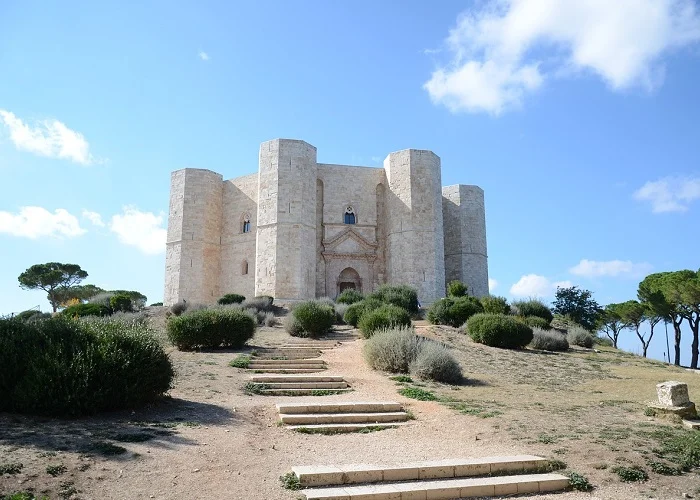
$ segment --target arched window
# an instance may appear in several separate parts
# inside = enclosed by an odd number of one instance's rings
[[[355,224],[356,222],[356,216],[354,210],[352,206],[348,206],[345,211],[344,218],[344,223],[347,224]]]
[[[249,271],[249,268],[248,261],[244,259],[241,265],[241,274],[243,275],[247,275]]]
[[[246,233],[250,232],[251,228],[250,216],[248,215],[244,215],[242,225],[242,233]]]

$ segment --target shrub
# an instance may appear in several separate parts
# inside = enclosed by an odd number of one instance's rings
[[[116,312],[108,317],[87,317],[83,320],[90,321],[118,321],[130,324],[137,324],[141,326],[148,326],[148,316],[143,312]]]
[[[610,347],[614,347],[614,344],[612,340],[607,337],[603,336],[593,336],[594,344],[596,344],[601,346]]]
[[[262,322],[263,325],[267,327],[271,327],[276,326],[278,322],[276,317],[275,317],[274,313],[270,312],[265,312],[264,314],[264,318]]]
[[[87,302],[91,304],[95,304],[102,305],[108,307],[110,306],[110,298],[116,294],[113,292],[101,292],[89,298]]]
[[[442,344],[431,341],[423,341],[420,345],[416,358],[411,363],[409,369],[412,375],[421,379],[433,380],[448,383],[459,383],[462,379],[462,373],[460,365],[450,353],[448,348]]]
[[[163,302],[157,302],[150,304],[149,308],[150,307],[161,307],[163,306]]]
[[[519,315],[524,317],[533,316],[539,317],[544,319],[549,323],[553,320],[553,315],[550,309],[542,302],[536,299],[529,299],[531,300],[514,302],[513,304],[517,310]]]
[[[31,310],[26,310],[19,313],[14,316],[17,319],[21,321],[26,321],[32,319],[34,316],[42,314],[40,310],[34,309],[29,309]]]
[[[536,349],[551,351],[566,351],[569,347],[569,343],[564,335],[556,331],[541,329],[537,327],[533,327],[533,339],[529,346]]]
[[[295,306],[291,314],[293,315],[302,331],[306,333],[308,337],[318,337],[329,331],[333,326],[335,319],[335,311],[331,306],[326,304],[321,301],[306,301]]]
[[[483,311],[483,307],[478,299],[468,296],[458,297],[459,298],[451,297],[444,298],[435,302],[430,306],[427,316],[429,322],[433,324],[440,324],[458,327],[465,323],[469,317]]]
[[[4,411],[59,416],[75,416],[109,410],[133,408],[152,401],[169,390],[174,374],[171,362],[151,330],[142,325],[106,320],[73,320],[60,316],[40,322],[22,322],[15,319],[0,320],[0,395],[0,411]]]
[[[462,282],[458,280],[453,280],[448,284],[447,288],[448,296],[453,297],[462,297],[467,295],[468,289],[467,285]]]
[[[522,319],[524,323],[532,328],[538,328],[544,330],[551,330],[552,327],[550,325],[546,320],[540,317],[536,316],[529,316]]]
[[[239,304],[245,301],[245,297],[241,295],[233,293],[226,294],[218,299],[218,304],[223,305],[235,304]]]
[[[334,309],[336,316],[336,324],[342,324],[344,323],[344,319],[343,319],[346,312],[350,305],[345,303],[336,303],[334,307]]]
[[[175,303],[171,306],[170,311],[173,315],[178,316],[182,314],[187,311],[188,307],[186,300],[182,300]]]
[[[172,343],[182,350],[187,350],[195,348],[206,348],[227,347],[240,348],[255,334],[256,321],[251,314],[241,310],[231,309],[200,310],[187,313],[170,319],[167,324],[167,334]]]
[[[407,310],[410,313],[415,313],[419,312],[418,303],[417,291],[412,287],[405,285],[392,286],[388,285],[383,285],[373,293],[369,295],[370,298],[374,298],[384,303],[395,305]]]
[[[471,317],[467,322],[468,333],[473,340],[480,343],[494,347],[507,348],[522,348],[531,342],[533,338],[533,333],[532,329],[523,323],[510,316],[483,313],[479,313]]]
[[[411,362],[416,359],[422,339],[417,336],[412,328],[400,327],[378,331],[369,339],[364,347],[364,355],[369,366],[376,370],[398,373],[408,373]]]
[[[357,327],[361,316],[365,313],[376,309],[382,306],[382,302],[375,298],[367,298],[359,302],[350,305],[347,309],[343,317],[344,322],[354,327]]]
[[[337,297],[336,302],[340,304],[352,304],[361,301],[365,297],[361,293],[356,290],[352,289],[346,289]]]
[[[114,312],[118,311],[123,312],[132,312],[134,308],[131,297],[125,294],[116,294],[111,297],[109,303],[110,308]]]
[[[481,303],[483,308],[483,312],[494,314],[510,314],[510,307],[508,303],[506,298],[498,296],[494,296],[488,295],[489,296],[484,296],[479,299]]]
[[[624,482],[642,482],[648,480],[648,475],[645,470],[640,467],[635,465],[630,467],[622,466],[617,466],[612,468],[611,471],[616,474]]]
[[[284,328],[291,336],[300,337],[309,337],[308,332],[304,332],[304,331],[300,323],[294,316],[291,312],[285,318],[283,324]]]
[[[60,313],[63,315],[71,318],[75,317],[94,316],[108,316],[111,312],[109,307],[99,304],[86,303],[88,304],[79,304],[67,307]]]
[[[576,345],[582,347],[588,348],[592,348],[594,341],[593,335],[582,327],[577,326],[568,329],[567,335],[567,339],[570,344]]]
[[[257,311],[261,311],[268,312],[273,310],[273,303],[274,299],[269,296],[259,296],[252,299],[248,299],[242,302],[243,308],[251,308]]]
[[[364,337],[367,338],[371,337],[377,330],[404,326],[406,327],[411,326],[411,320],[409,312],[405,309],[391,304],[386,304],[374,310],[366,312],[360,318],[358,325]]]

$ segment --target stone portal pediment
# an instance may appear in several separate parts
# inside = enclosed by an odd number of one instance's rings
[[[347,229],[333,238],[323,242],[324,250],[323,254],[327,256],[342,255],[347,256],[352,255],[360,257],[375,257],[378,244],[370,242],[361,235],[351,229]]]

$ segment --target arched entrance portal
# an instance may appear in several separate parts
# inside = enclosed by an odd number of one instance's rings
[[[337,295],[348,289],[353,289],[362,292],[362,281],[359,274],[356,270],[351,267],[343,269],[339,275],[337,282]]]

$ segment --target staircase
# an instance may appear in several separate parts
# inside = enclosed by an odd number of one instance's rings
[[[396,427],[404,424],[411,416],[403,410],[400,403],[390,402],[349,402],[315,403],[310,402],[298,404],[278,404],[277,408],[280,416],[280,421],[285,424],[291,429],[306,432],[328,433],[329,434],[345,432],[365,432]]]
[[[320,359],[264,359],[252,357],[248,365],[248,369],[268,373],[295,374],[312,373],[322,371],[327,369],[326,363]]]
[[[310,375],[304,375],[287,374],[283,375],[269,375],[253,376],[250,378],[252,386],[258,386],[258,388],[253,387],[256,394],[271,395],[286,395],[290,396],[313,395],[330,395],[324,391],[329,391],[333,394],[350,391],[349,385],[342,376]]]
[[[520,456],[441,460],[394,466],[351,465],[343,466],[293,467],[292,472],[297,478],[307,500],[403,500],[426,499],[444,500],[473,497],[488,497],[519,494],[544,493],[563,490],[569,487],[569,478],[560,474],[538,472],[547,469],[548,461],[541,457],[525,455]]]

